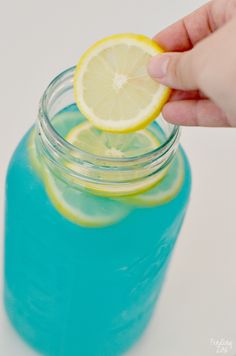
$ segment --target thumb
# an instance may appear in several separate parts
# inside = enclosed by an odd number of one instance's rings
[[[195,58],[194,59],[195,54],[194,49],[186,52],[180,53],[166,53],[152,57],[148,65],[148,71],[150,76],[157,81],[163,84],[175,89],[186,90],[193,90],[198,89],[197,83],[197,71],[194,66]]]

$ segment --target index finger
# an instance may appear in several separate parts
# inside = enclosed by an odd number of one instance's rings
[[[235,9],[236,2],[231,2],[231,6],[226,6],[229,2],[226,0],[215,0],[208,3],[196,10],[194,12],[175,23],[159,33],[153,39],[166,50],[169,51],[175,51],[180,52],[185,51],[190,49],[197,43],[209,35],[226,22],[230,18],[233,16],[233,9]]]

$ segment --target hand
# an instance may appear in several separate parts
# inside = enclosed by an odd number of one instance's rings
[[[183,19],[172,25],[158,34],[154,38],[164,49],[171,52],[153,57],[149,64],[149,74],[159,82],[175,89],[169,101],[163,108],[163,116],[170,122],[181,125],[218,126],[236,126],[236,0],[213,0]]]

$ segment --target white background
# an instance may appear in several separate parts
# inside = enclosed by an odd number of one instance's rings
[[[137,346],[129,352],[129,356],[210,356],[216,354],[216,347],[211,344],[211,339],[219,340],[224,338],[232,342],[232,350],[228,349],[227,356],[236,355],[236,332],[235,319],[236,285],[235,271],[236,265],[236,129],[205,129],[187,128],[183,130],[182,141],[192,163],[193,183],[191,202],[186,220],[180,236],[165,286],[156,313],[146,334]],[[96,40],[113,33],[126,32],[144,33],[151,36],[170,23],[202,4],[202,0],[97,0],[56,0],[28,0],[14,1],[0,0],[1,5],[0,24],[0,96],[1,100],[0,111],[0,230],[3,230],[4,179],[8,161],[18,141],[36,118],[39,99],[46,86],[53,77],[64,69],[76,63],[84,50]],[[35,355],[14,333],[6,320],[2,309],[0,309],[0,356],[29,356]]]

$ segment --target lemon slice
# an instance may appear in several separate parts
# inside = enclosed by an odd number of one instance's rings
[[[71,130],[66,137],[67,141],[76,146],[82,150],[92,154],[97,155],[101,158],[104,158],[104,165],[106,165],[106,158],[132,158],[149,152],[155,149],[161,145],[159,140],[154,133],[152,126],[148,128],[131,133],[121,134],[105,132],[97,129],[89,122],[85,121]],[[156,184],[166,174],[168,167],[162,170],[158,174],[148,176],[146,179],[140,179],[139,174],[135,169],[131,171],[125,171],[109,170],[100,172],[96,170],[92,170],[87,166],[83,167],[73,163],[68,163],[68,167],[81,174],[100,181],[101,182],[98,184],[89,180],[83,180],[78,177],[72,177],[72,183],[80,185],[92,192],[94,194],[108,197],[113,196],[131,195],[145,191]],[[108,181],[119,182],[129,181],[129,184],[109,184]],[[104,185],[101,181],[103,179]]]
[[[91,194],[74,188],[53,174],[48,170],[44,170],[44,181],[46,190],[52,203],[59,213],[72,222],[85,227],[100,227],[110,225],[116,223],[125,217],[131,210],[131,208],[121,202],[107,198],[95,196]]]
[[[84,53],[79,62],[75,71],[74,82],[75,100],[80,110],[93,125],[101,130],[113,132],[129,132],[143,128],[158,116],[170,93],[170,89],[158,83],[151,78],[147,71],[147,65],[151,56],[164,52],[155,42],[146,36],[133,34],[121,34],[108,37],[96,43]]]
[[[131,197],[125,198],[127,202],[132,204],[136,206],[145,207],[149,207],[163,204],[168,202],[176,196],[180,190],[184,180],[184,165],[183,158],[180,152],[178,153],[166,174],[164,178],[157,184],[151,189],[141,194],[135,195]]]
[[[41,163],[39,159],[36,147],[35,138],[36,140],[36,129],[32,127],[32,131],[30,133],[28,141],[28,153],[29,161],[33,169],[38,176],[41,177]]]
[[[58,133],[64,138],[65,138],[67,134],[71,131],[72,128],[76,126],[80,123],[86,120],[84,116],[78,110],[70,111],[65,110],[58,113],[54,116],[51,122],[52,125],[57,132]]]
[[[80,123],[85,121],[84,116],[79,112],[77,108],[73,111],[64,111],[60,112],[53,117],[51,123],[55,130],[64,138],[72,128]],[[36,144],[36,135],[37,131],[35,127],[33,127],[29,135],[28,142],[28,153],[30,162],[35,172],[40,176],[42,175],[42,165],[37,151]]]
[[[87,122],[82,123],[71,130],[66,137],[66,140],[75,146],[86,152],[104,157],[123,158],[134,157],[151,151],[161,145],[156,137],[147,129],[140,130],[133,133],[123,134],[116,134],[103,131],[96,129],[93,125],[86,121]]]

